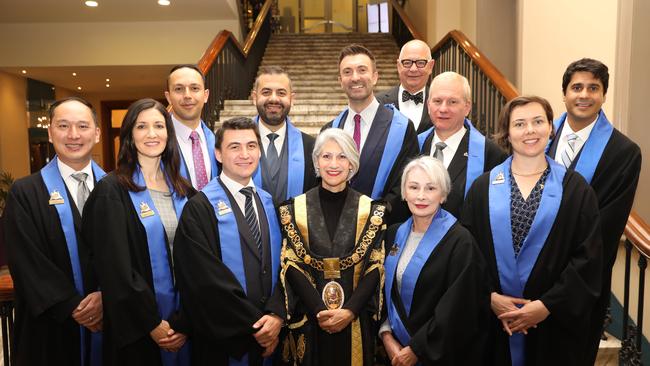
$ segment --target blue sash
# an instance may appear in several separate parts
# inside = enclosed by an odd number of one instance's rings
[[[386,142],[371,194],[371,199],[381,199],[386,182],[401,149],[409,122],[408,118],[402,114],[391,104],[386,104],[384,107],[393,111],[393,116]],[[331,127],[338,128],[342,128],[343,116],[347,116],[348,108],[339,114],[333,122]]]
[[[218,168],[214,150],[215,148],[215,137],[214,132],[210,130],[206,124],[201,120],[201,127],[204,133],[206,140],[206,145],[211,165],[211,175],[208,179],[208,181],[219,175],[219,170]],[[185,161],[185,159],[179,147],[179,152],[181,156],[180,163],[180,169],[181,175],[189,181],[192,182],[192,181],[189,175],[189,171]]]
[[[440,207],[410,260],[402,277],[401,286],[399,292],[407,317],[410,313],[414,290],[421,271],[423,267],[441,240],[447,233],[453,224],[457,221],[455,217]],[[398,313],[391,297],[393,284],[398,262],[413,224],[413,219],[411,216],[405,223],[401,224],[396,234],[395,243],[398,247],[398,252],[394,255],[388,255],[385,260],[386,279],[385,288],[385,295],[388,311],[388,317],[392,330],[402,345],[408,345],[411,337],[401,319]]]
[[[601,109],[597,120],[587,140],[582,148],[577,162],[574,163],[574,170],[580,173],[590,184],[601,157],[613,132],[613,127]],[[566,120],[566,111],[558,119],[554,121],[554,127],[556,134]]]
[[[179,307],[178,294],[175,287],[168,256],[167,242],[165,230],[161,220],[159,212],[155,206],[148,189],[138,192],[129,191],[134,210],[138,213],[138,217],[146,232],[155,296],[161,318],[167,320]],[[181,365],[189,365],[189,349],[186,343],[179,352],[168,352],[160,349],[162,361],[164,366]],[[186,202],[187,197],[180,197],[172,191],[172,198],[177,218],[179,217]],[[133,176],[134,183],[142,187],[147,186],[139,166]]]
[[[71,264],[73,274],[73,278],[76,290],[82,296],[86,295],[84,289],[81,267],[78,252],[78,246],[72,210],[70,203],[64,203],[54,205],[57,211],[66,242]],[[40,173],[49,194],[56,192],[66,201],[68,198],[66,186],[58,167],[58,158],[56,157],[42,169]],[[91,361],[91,365],[101,365],[101,348],[102,340],[101,332],[91,333]],[[85,336],[87,329],[80,325],[80,339],[81,365],[85,366],[85,358],[84,358],[86,347]],[[97,182],[107,174],[93,161],[91,161],[94,178]]]
[[[288,164],[287,189],[287,194],[286,199],[290,199],[303,193],[305,164],[304,149],[301,131],[293,125],[287,116],[286,122],[287,130],[287,138],[285,143],[288,143],[287,150],[289,155],[287,160]],[[263,186],[262,182],[261,163],[254,174],[253,179],[256,186],[261,187]],[[254,119],[259,124],[259,115]]]
[[[485,165],[485,138],[472,124],[470,120],[466,118],[464,121],[464,126],[468,129],[469,133],[468,156],[466,172],[466,183],[464,193],[465,197],[475,179],[479,177],[483,173]],[[418,140],[420,151],[422,151],[425,141],[433,131],[435,127],[432,127],[418,135]]]
[[[222,261],[235,276],[246,294],[247,291],[245,272],[240,237],[236,219],[232,209],[220,212],[220,209],[224,207],[228,208],[232,204],[218,179],[214,179],[207,184],[202,191],[206,196],[214,209],[217,220],[221,251]],[[256,191],[263,205],[269,227],[272,273],[272,288],[275,288],[279,273],[281,241],[280,227],[270,194],[256,186]],[[229,365],[248,366],[248,355],[244,355],[240,360],[229,358]],[[265,358],[264,365],[270,364],[271,360]]]
[[[535,216],[529,232],[520,250],[519,255],[515,258],[511,229],[512,225],[510,213],[511,207],[510,193],[511,189],[510,178],[511,156],[504,162],[490,171],[489,200],[489,216],[500,284],[503,294],[521,298],[530,274],[553,226],[561,202],[563,190],[562,184],[566,170],[560,165],[548,157],[546,159],[551,169],[545,183],[540,204]],[[523,366],[525,362],[525,339],[523,334],[517,333],[510,336],[510,351],[513,366]]]

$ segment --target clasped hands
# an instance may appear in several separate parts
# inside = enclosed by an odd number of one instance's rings
[[[258,330],[254,334],[256,341],[264,348],[263,357],[267,357],[271,356],[279,342],[279,335],[283,322],[283,320],[278,316],[274,314],[266,314],[259,319],[253,326],[253,328]]]
[[[94,333],[102,330],[103,310],[102,299],[100,290],[87,295],[78,305],[73,311],[71,315],[74,320],[79,324],[87,328]]]
[[[494,291],[491,295],[491,306],[492,310],[501,321],[504,331],[511,336],[515,333],[519,332],[527,335],[528,329],[537,327],[535,326],[547,318],[550,313],[542,301],[538,300],[533,301],[526,299],[518,298],[499,294]],[[521,304],[521,307],[516,306]]]
[[[166,351],[171,352],[176,352],[181,349],[188,337],[185,334],[178,332],[171,328],[170,324],[166,320],[162,320],[160,324],[150,332],[150,335],[160,348]]]
[[[383,332],[381,336],[387,355],[391,362],[391,366],[413,366],[418,362],[418,358],[412,350],[410,346],[403,347],[395,338],[391,332]]]
[[[351,323],[355,316],[353,312],[348,309],[335,309],[333,310],[324,310],[317,313],[317,318],[319,325],[321,329],[328,333],[336,333],[341,331]]]

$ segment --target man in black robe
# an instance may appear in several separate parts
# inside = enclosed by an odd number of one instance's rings
[[[596,305],[590,330],[592,350],[584,365],[593,365],[597,354],[599,341],[603,331],[603,324],[611,293],[611,276],[620,240],[632,207],[641,167],[641,151],[636,144],[612,126],[605,116],[601,108],[606,98],[609,74],[607,66],[599,61],[585,58],[574,62],[568,66],[563,77],[562,86],[566,111],[555,123],[555,137],[550,146],[548,154],[558,162],[584,176],[597,194],[603,242],[603,285],[601,295]]]
[[[91,160],[92,149],[99,140],[100,132],[94,109],[83,99],[72,97],[55,102],[50,109],[49,139],[57,155],[43,170],[15,182],[7,198],[5,232],[9,265],[15,288],[15,359],[18,365],[94,365],[95,358],[91,356],[91,333],[102,329],[102,307],[101,294],[97,289],[97,282],[90,263],[90,253],[80,241],[81,214],[87,195],[104,173]]]
[[[401,199],[400,188],[401,171],[407,162],[418,154],[417,136],[412,122],[395,108],[381,105],[373,93],[378,77],[375,59],[371,52],[363,46],[354,44],[344,47],[339,56],[339,81],[348,98],[349,106],[333,121],[325,125],[323,129],[334,127],[342,129],[352,136],[360,153],[360,168],[350,187],[374,199],[381,199],[387,202],[391,208],[387,223],[404,221],[409,215],[408,209]]]
[[[431,58],[431,50],[427,44],[420,40],[412,40],[403,45],[397,60],[397,69],[400,81],[400,85],[394,87],[377,95],[377,98],[381,104],[392,104],[411,120],[414,125],[416,132],[419,134],[429,129],[432,125],[426,102],[428,98],[427,85],[429,83],[435,61]]]
[[[482,136],[471,124],[466,118],[471,110],[471,90],[467,79],[462,75],[452,72],[445,72],[435,77],[431,84],[428,102],[429,113],[433,122],[434,128],[417,136],[421,142],[421,153],[442,159],[443,163],[449,172],[452,183],[452,188],[447,200],[442,207],[456,217],[460,218],[466,192],[471,185],[472,181],[482,173],[488,171],[505,160],[508,155],[491,140]],[[484,142],[483,151],[476,152],[471,151],[476,139],[478,144],[482,138]],[[476,170],[468,172],[468,166],[475,162],[483,166]],[[482,157],[482,164],[478,161]]]
[[[291,81],[286,71],[276,66],[260,67],[251,95],[258,112],[258,125],[262,141],[263,151],[259,167],[253,178],[256,184],[271,194],[276,205],[305,192],[316,185],[317,181],[311,156],[314,146],[315,138],[297,129],[291,122],[288,117],[293,101],[294,94]]]
[[[174,245],[174,262],[182,306],[191,324],[192,360],[194,365],[262,364],[262,358],[271,355],[279,341],[278,335],[285,318],[284,302],[281,291],[274,289],[279,272],[280,230],[271,196],[253,184],[252,176],[257,167],[261,153],[260,138],[256,124],[248,118],[235,118],[225,122],[216,134],[216,157],[222,165],[222,173],[187,203],[180,218]]]

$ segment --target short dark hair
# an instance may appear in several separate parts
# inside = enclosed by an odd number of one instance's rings
[[[200,75],[203,82],[205,88],[206,83],[206,79],[205,75],[201,70],[196,64],[180,64],[175,66],[170,70],[170,71],[167,78],[167,89],[169,90],[170,84],[169,86],[170,78],[171,74],[177,70],[184,68],[186,68],[191,69],[195,71]]]
[[[374,56],[370,50],[362,45],[358,44],[351,44],[346,46],[340,51],[338,63],[339,68],[342,61],[345,57],[350,56],[361,54],[368,56],[372,62],[373,70],[377,70],[376,65],[376,60]]]
[[[99,127],[97,117],[96,111],[92,104],[86,100],[80,97],[74,96],[70,96],[72,97],[67,97],[56,101],[51,105],[48,112],[49,116],[49,120],[52,121],[55,113],[55,109],[64,103],[72,101],[76,101],[84,105],[90,109],[92,116],[94,122],[96,127]]]
[[[216,131],[215,136],[215,148],[220,150],[224,135],[225,131],[230,130],[253,130],[255,134],[258,144],[261,148],[262,144],[257,124],[251,119],[247,117],[236,117],[227,120],[223,122],[220,128]]]
[[[512,147],[508,139],[509,135],[510,119],[513,110],[518,107],[532,103],[537,103],[541,105],[551,126],[553,122],[553,111],[549,102],[544,98],[537,96],[519,96],[509,101],[501,110],[497,124],[497,131],[493,139],[505,150],[510,154],[512,154]],[[551,132],[551,139],[554,136],[554,132]]]
[[[180,154],[176,139],[173,123],[170,115],[161,103],[153,99],[147,98],[136,101],[130,105],[124,118],[120,130],[120,146],[117,164],[116,175],[119,182],[126,190],[137,192],[147,188],[139,186],[133,181],[133,175],[138,165],[137,150],[133,136],[133,129],[141,112],[150,109],[154,109],[161,113],[164,118],[167,135],[167,143],[161,155],[164,171],[169,183],[177,194],[182,197],[187,196],[193,189],[190,183],[180,175]]]
[[[293,90],[293,84],[291,79],[287,71],[286,71],[280,66],[272,65],[267,66],[260,66],[259,71],[258,69],[258,74],[255,79],[253,87],[253,90],[257,90],[259,79],[262,75],[286,75],[289,80],[289,85],[291,90]]]
[[[589,58],[582,58],[582,59],[572,62],[565,71],[562,81],[562,87],[563,95],[565,95],[568,86],[573,76],[576,72],[590,72],[594,77],[602,82],[603,86],[603,94],[607,94],[609,77],[608,68],[605,64],[597,60]]]

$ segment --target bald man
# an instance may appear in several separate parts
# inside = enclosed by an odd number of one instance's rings
[[[412,121],[418,134],[423,132],[432,126],[430,117],[426,106],[427,96],[428,96],[426,88],[431,76],[434,64],[429,46],[424,42],[420,40],[411,40],[402,47],[399,57],[396,63],[400,81],[400,85],[378,94],[377,98],[381,104],[394,104],[400,111]]]

